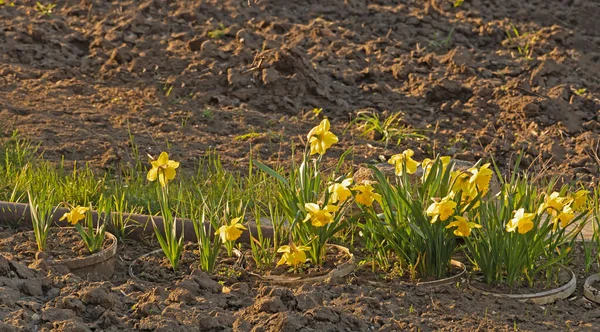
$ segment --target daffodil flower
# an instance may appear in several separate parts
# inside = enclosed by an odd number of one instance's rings
[[[423,171],[423,179],[425,179],[428,175],[435,161],[429,158],[425,158],[421,163]],[[451,161],[451,157],[449,156],[441,156],[440,159],[442,163],[442,172],[444,172],[447,168]]]
[[[469,169],[469,171],[472,174],[469,181],[471,185],[475,186],[476,190],[477,190],[483,194],[487,193],[491,179],[493,174],[492,170],[489,169],[490,163],[486,163],[478,169],[474,168]]]
[[[351,189],[350,191],[349,187],[353,182],[353,178],[348,178],[339,183],[335,183],[329,186],[328,190],[331,195],[331,200],[333,204],[338,202],[342,203],[345,202],[348,198],[352,196]]]
[[[462,192],[462,196],[471,196],[472,193],[470,181],[470,177],[469,173],[461,171],[451,171],[452,185],[452,191],[456,193]]]
[[[179,168],[179,162],[169,160],[168,153],[162,152],[156,160],[151,161],[152,167],[147,174],[147,180],[154,181],[158,178],[160,183],[162,187],[166,187],[169,180],[174,180],[176,173],[175,169]]]
[[[514,216],[506,225],[506,232],[513,232],[517,230],[519,234],[525,234],[529,232],[534,226],[533,220],[537,214],[533,213],[526,213],[523,207],[514,212]]]
[[[557,223],[560,222],[560,226],[564,228],[568,226],[569,222],[573,220],[575,217],[574,212],[571,207],[570,205],[565,205],[561,211],[559,211],[554,219],[554,231],[557,227]]]
[[[564,206],[570,201],[567,197],[561,197],[558,192],[553,192],[552,194],[546,197],[544,203],[542,203],[538,209],[538,214],[543,213],[547,209],[551,209],[550,213],[555,217],[559,211],[563,210]]]
[[[60,219],[60,221],[67,219],[67,220],[71,225],[75,225],[80,221],[85,218],[85,214],[89,209],[89,207],[84,207],[78,206],[71,209],[70,208],[70,212],[64,214]]]
[[[306,246],[300,246],[296,247],[292,242],[290,245],[283,245],[276,251],[283,254],[281,258],[276,265],[279,266],[285,264],[292,267],[296,268],[300,265],[304,264],[307,258],[305,252],[310,250],[310,247]]]
[[[377,201],[381,206],[381,195],[374,192],[374,188],[369,184],[359,185],[351,189],[358,192],[355,197],[356,202],[360,204],[368,207],[372,206],[374,201]]]
[[[329,147],[338,142],[338,138],[333,133],[329,131],[330,127],[330,123],[327,119],[323,119],[320,124],[312,129],[307,136],[310,146],[310,155],[317,154],[323,155]]]
[[[433,217],[431,221],[432,224],[439,220],[443,221],[447,220],[450,216],[454,214],[457,203],[452,200],[452,196],[448,195],[438,202],[435,201],[430,205],[426,211],[427,215]]]
[[[241,217],[231,219],[230,225],[225,225],[220,227],[215,233],[215,235],[219,235],[223,243],[230,241],[234,241],[238,239],[246,228],[240,223]]]
[[[590,195],[590,191],[581,189],[583,190],[581,190],[577,191],[573,196],[572,209],[575,211],[582,212],[585,208],[588,198],[589,193]]]
[[[334,205],[328,205],[321,209],[319,205],[314,203],[306,203],[305,207],[308,213],[304,221],[305,222],[310,220],[312,225],[316,227],[322,227],[334,221],[333,214],[335,212],[338,210],[338,207]]]
[[[399,154],[394,155],[389,159],[388,163],[395,166],[395,174],[400,177],[404,171],[404,167],[406,164],[406,172],[409,174],[414,174],[416,171],[419,163],[411,158],[414,154],[414,151],[412,149],[408,149]]]
[[[454,235],[459,236],[466,237],[470,236],[472,228],[481,228],[482,226],[476,223],[468,221],[468,219],[464,217],[460,216],[455,216],[455,221],[452,222],[447,225],[446,228],[456,227],[458,228],[454,230]]]

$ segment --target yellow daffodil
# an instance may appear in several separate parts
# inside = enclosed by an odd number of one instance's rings
[[[331,202],[334,203],[340,202],[341,203],[345,202],[348,198],[352,196],[351,189],[350,191],[349,187],[353,182],[353,178],[348,178],[339,183],[335,183],[329,186],[328,190],[331,195]]]
[[[334,205],[328,205],[321,209],[319,205],[314,203],[306,203],[305,207],[308,213],[304,221],[305,222],[310,220],[312,225],[316,227],[322,227],[334,221],[333,213],[337,211],[338,207]]]
[[[457,203],[453,201],[451,195],[445,197],[438,202],[434,201],[428,208],[426,212],[428,216],[433,217],[431,221],[432,224],[436,222],[439,218],[442,222],[443,221],[447,220],[450,216],[454,214]]]
[[[404,168],[406,165],[406,172],[409,174],[414,174],[416,171],[419,163],[411,158],[414,154],[414,150],[408,149],[399,154],[394,155],[389,159],[388,163],[395,166],[395,175],[400,176],[404,173]]]
[[[338,142],[338,138],[331,132],[329,131],[330,125],[329,121],[327,119],[323,119],[320,124],[312,129],[307,136],[310,146],[310,155],[317,154],[323,155],[329,147]]]
[[[220,227],[215,233],[215,235],[219,235],[223,243],[230,241],[234,241],[238,239],[246,228],[240,223],[241,217],[231,219],[230,225],[225,225]]]
[[[537,214],[533,213],[526,213],[523,207],[514,212],[514,216],[506,225],[506,232],[513,232],[517,229],[519,234],[525,234],[531,230],[534,226],[533,220]]]
[[[281,265],[286,264],[295,268],[303,264],[306,260],[306,256],[305,252],[310,250],[310,247],[306,246],[300,246],[296,247],[292,242],[290,245],[285,245],[278,248],[277,252],[283,253],[282,258],[278,261],[277,266]]]
[[[452,222],[447,225],[446,228],[456,227],[458,228],[454,230],[454,235],[459,236],[466,237],[470,236],[472,228],[481,228],[482,226],[476,223],[468,221],[468,219],[464,217],[460,216],[455,216],[455,221]]]
[[[67,219],[67,220],[71,225],[75,225],[81,220],[85,218],[85,214],[89,209],[88,207],[84,207],[78,206],[71,209],[70,212],[64,214],[60,219],[60,221]]]
[[[425,179],[428,175],[433,165],[434,161],[434,160],[427,158],[425,158],[421,163],[423,171],[423,179]],[[442,173],[443,171],[444,173],[451,161],[451,157],[449,156],[441,156],[440,159],[442,163]]]
[[[554,219],[554,226],[553,230],[556,230],[557,226],[557,223],[560,222],[560,226],[564,228],[568,226],[569,222],[573,220],[575,216],[573,211],[570,205],[565,205],[561,211],[559,211]]]
[[[468,169],[472,174],[469,181],[471,185],[473,185],[477,191],[482,193],[483,196],[488,191],[490,182],[493,174],[492,170],[489,169],[490,163],[483,164],[479,169],[475,168]]]
[[[588,198],[590,191],[581,189],[583,190],[581,190],[577,191],[573,196],[572,209],[576,211],[581,212],[585,209]]]
[[[369,184],[364,185],[359,185],[351,189],[358,192],[355,197],[356,202],[360,204],[368,207],[372,207],[374,200],[381,204],[381,195],[374,192],[374,188]]]
[[[560,212],[568,202],[568,197],[561,197],[558,192],[554,192],[550,195],[545,197],[545,201],[540,206],[538,209],[538,214],[542,214],[545,210],[550,209],[550,213],[554,216],[556,216],[559,210]]]
[[[176,174],[176,170],[179,166],[179,162],[174,161],[169,159],[168,153],[162,152],[156,160],[151,161],[152,167],[147,174],[147,180],[154,181],[158,178],[160,183],[162,187],[165,187],[169,181],[174,179]]]
[[[461,192],[462,197],[465,201],[469,201],[473,198],[478,195],[477,194],[475,187],[471,185],[470,180],[470,174],[466,172],[460,171],[451,171],[452,185],[452,192],[456,193]]]

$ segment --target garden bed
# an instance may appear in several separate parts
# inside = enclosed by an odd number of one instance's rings
[[[250,261],[238,274],[237,259],[222,258],[214,275],[198,270],[192,244],[185,251],[181,271],[174,275],[160,256],[147,256],[139,273],[151,277],[146,281],[130,277],[129,268],[143,253],[161,251],[152,234],[154,225],[163,230],[160,210],[154,188],[147,183],[146,154],[156,158],[161,150],[182,163],[171,194],[176,194],[177,180],[188,190],[192,207],[203,193],[223,193],[233,182],[232,197],[267,205],[273,202],[276,185],[261,177],[234,177],[232,170],[247,172],[251,157],[272,166],[289,166],[289,161],[298,159],[309,130],[326,117],[340,140],[322,161],[326,169],[334,169],[336,157],[345,156],[347,162],[338,176],[366,162],[374,164],[410,148],[417,160],[439,154],[473,163],[492,156],[502,172],[513,166],[516,154],[523,153],[522,167],[537,175],[560,177],[555,187],[577,178],[590,191],[599,179],[600,40],[599,29],[600,4],[592,1],[505,1],[500,4],[474,0],[390,1],[290,1],[284,0],[230,1],[155,0],[85,1],[52,1],[11,0],[0,3],[0,152],[0,200],[20,202],[0,205],[0,232],[0,330],[85,331],[161,330],[166,331],[269,331],[538,330],[600,329],[599,305],[583,298],[582,281],[599,270],[596,263],[585,262],[581,243],[576,243],[570,261],[565,262],[578,279],[575,293],[552,304],[539,305],[486,296],[469,288],[464,277],[436,289],[420,287],[404,274],[398,278],[361,269],[344,276],[286,286],[265,282]],[[69,235],[49,239],[49,254],[39,254],[19,232],[30,231],[26,200],[30,185],[41,199],[78,204],[96,203],[101,194],[114,195],[131,204],[124,215],[134,220],[116,254],[114,275],[80,277],[49,263],[52,258],[67,258],[69,245],[74,256],[85,255],[85,248]],[[346,260],[333,254],[323,268],[308,267],[305,274],[321,277]],[[177,218],[177,233],[184,229],[185,240],[197,241],[191,221]],[[354,253],[363,250],[357,233],[346,232],[343,243]],[[244,221],[249,230],[237,240],[247,246],[260,228]],[[286,265],[270,272],[294,277]],[[271,225],[262,225],[266,239],[273,236]],[[28,143],[9,138],[16,130]],[[217,216],[226,222],[241,215]],[[163,191],[166,200],[181,201]],[[54,222],[67,211],[58,210]],[[324,221],[314,216],[313,225]],[[488,290],[507,291],[498,286]]]

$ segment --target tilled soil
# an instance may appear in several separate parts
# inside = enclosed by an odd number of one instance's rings
[[[0,129],[6,137],[14,129],[40,143],[49,160],[83,160],[107,169],[132,160],[130,133],[143,152],[154,154],[169,147],[175,159],[187,162],[200,158],[209,147],[220,153],[227,168],[246,163],[250,155],[273,161],[289,155],[290,140],[298,143],[318,120],[311,110],[321,108],[343,140],[332,151],[336,153],[354,145],[356,163],[412,148],[420,159],[435,152],[470,161],[493,155],[504,166],[522,149],[525,153],[525,167],[538,157],[567,178],[594,179],[598,174],[598,153],[600,73],[600,2],[580,0],[466,1],[456,8],[453,0],[305,1],[270,0],[250,1],[133,0],[129,1],[61,0],[48,16],[34,10],[34,0],[14,2],[16,6],[0,5],[0,77]],[[429,139],[405,138],[397,148],[359,137],[355,125],[342,136],[343,129],[360,110],[403,114],[403,125]]]
[[[139,330],[170,331],[397,331],[463,330],[502,331],[526,330],[535,331],[596,330],[599,326],[600,307],[582,298],[581,285],[587,274],[582,271],[581,261],[575,260],[572,265],[578,276],[579,287],[571,298],[544,306],[484,296],[467,288],[464,280],[451,285],[430,289],[417,288],[412,284],[365,277],[365,271],[343,278],[325,282],[288,287],[266,284],[246,274],[237,277],[230,275],[212,276],[197,270],[178,280],[151,283],[130,278],[127,272],[129,264],[141,254],[157,248],[138,242],[130,242],[120,245],[117,255],[115,275],[108,280],[94,278],[88,279],[53,269],[41,259],[27,266],[5,254],[0,254],[0,331],[116,331]],[[12,236],[12,231],[3,231],[1,237]]]

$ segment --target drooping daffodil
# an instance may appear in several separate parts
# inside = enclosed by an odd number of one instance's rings
[[[514,216],[506,225],[506,232],[513,232],[517,230],[519,234],[525,234],[529,232],[534,226],[533,220],[537,214],[533,213],[526,213],[523,207],[514,212]]]
[[[318,204],[314,203],[306,203],[305,207],[307,211],[307,215],[303,222],[306,222],[310,220],[312,225],[316,227],[322,227],[334,221],[333,213],[337,211],[338,207],[334,205],[327,205],[322,209]]]
[[[348,178],[339,183],[335,183],[329,186],[328,190],[331,195],[330,197],[332,203],[341,203],[345,202],[348,198],[352,196],[351,189],[350,191],[349,187],[353,182],[353,178]]]
[[[77,206],[70,209],[70,212],[65,213],[60,219],[60,221],[62,221],[66,219],[71,225],[75,225],[80,221],[85,218],[85,215],[89,209],[89,207],[87,207]]]
[[[410,174],[414,174],[417,170],[419,163],[411,158],[415,152],[411,149],[407,149],[400,154],[395,154],[389,159],[388,163],[395,166],[395,174],[398,176],[402,176],[406,167],[406,173]]]
[[[582,189],[574,193],[572,197],[573,201],[571,206],[574,211],[581,212],[585,209],[588,200],[588,196],[590,193],[590,191]]]
[[[454,235],[459,236],[466,237],[470,236],[472,228],[481,228],[482,226],[476,223],[468,221],[468,219],[464,217],[460,216],[455,216],[455,221],[452,222],[447,225],[446,228],[457,227],[454,231]]]
[[[380,194],[374,192],[374,189],[371,184],[366,184],[362,185],[357,185],[351,189],[358,192],[355,197],[356,202],[367,207],[371,207],[376,200],[381,205],[381,198],[382,198]]]
[[[232,219],[229,225],[225,225],[220,227],[215,233],[215,235],[219,235],[223,243],[230,241],[234,241],[238,239],[246,228],[240,223],[241,217],[236,218]]]
[[[475,189],[483,195],[488,192],[490,182],[492,177],[493,173],[491,169],[489,169],[490,163],[486,163],[479,168],[478,169],[474,167],[469,169],[468,171],[471,172],[470,183]]]
[[[323,119],[319,125],[315,127],[308,133],[307,138],[310,145],[310,155],[318,154],[322,155],[334,144],[338,142],[338,138],[333,133],[329,131],[330,127],[330,123],[327,119]]]
[[[442,221],[446,220],[455,213],[455,209],[458,204],[452,200],[452,195],[449,195],[437,201],[436,200],[430,205],[426,211],[428,216],[432,217],[431,224],[435,223],[438,219]]]
[[[277,266],[285,264],[292,267],[296,268],[301,265],[305,263],[307,258],[305,252],[310,250],[310,247],[306,246],[296,246],[292,243],[289,245],[284,245],[279,248],[276,252],[283,253],[282,258],[278,261]]]
[[[176,173],[175,169],[179,168],[179,162],[174,161],[170,160],[167,152],[162,152],[157,159],[151,161],[152,167],[147,174],[147,180],[154,181],[158,178],[159,181],[162,187],[166,187],[169,180],[174,180]]]
[[[427,177],[430,171],[433,166],[435,160],[433,160],[429,158],[425,158],[421,163],[423,171],[423,179],[424,181]],[[442,164],[442,172],[445,172],[451,161],[451,157],[449,156],[441,156],[439,158]]]

